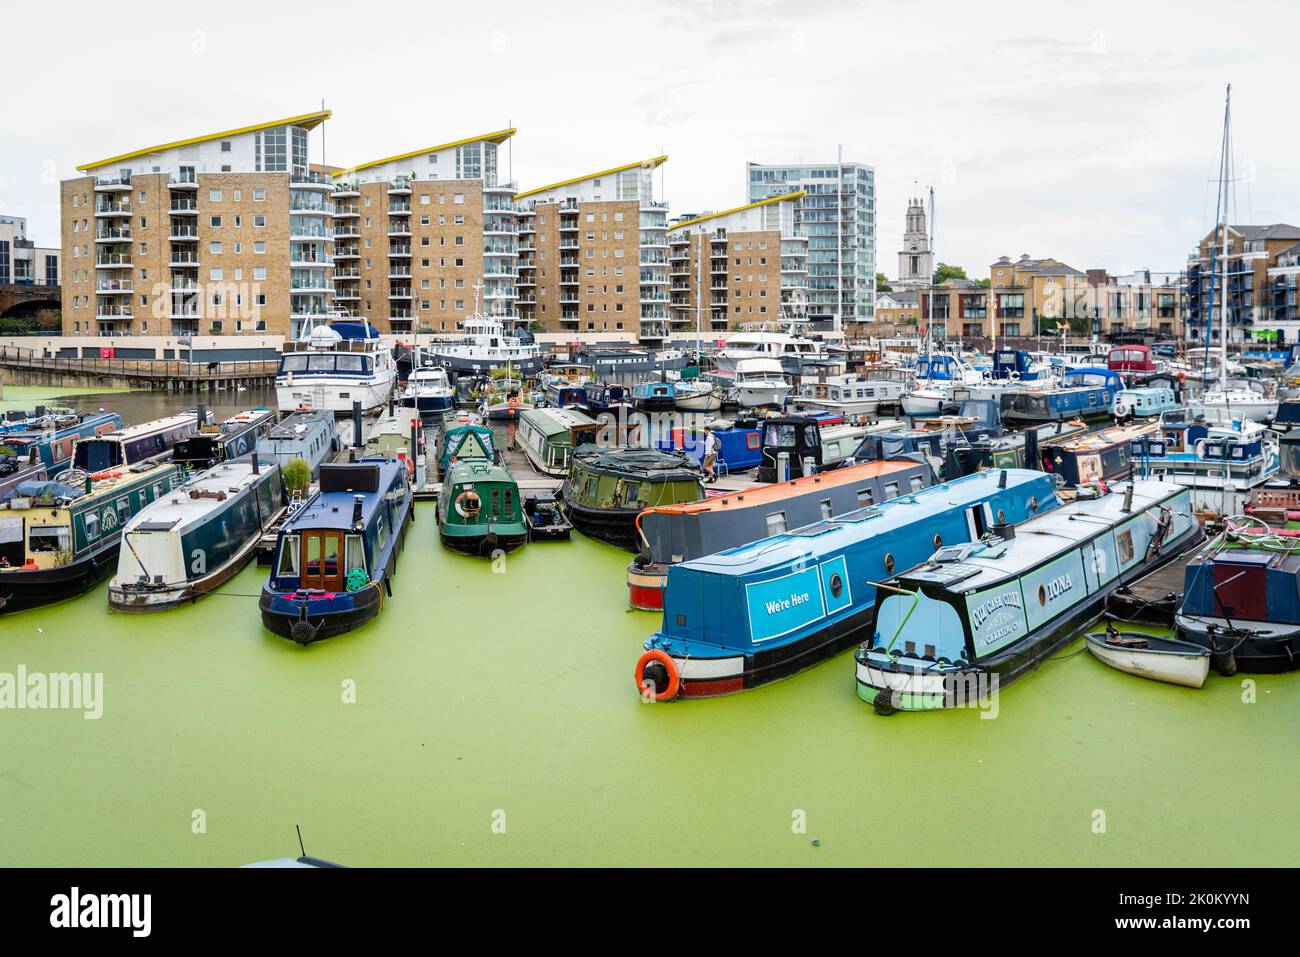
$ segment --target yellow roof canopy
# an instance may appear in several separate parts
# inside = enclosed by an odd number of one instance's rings
[[[787,194],[772,197],[728,210],[708,214],[672,225],[671,230],[675,230],[687,227],[703,222],[777,202],[795,201],[806,196],[807,191],[798,191]]]
[[[516,133],[517,129],[512,127],[498,131],[469,137],[443,144],[379,159],[332,173],[335,178],[378,166],[481,141],[486,141],[499,145]]]
[[[656,157],[576,177],[516,194],[516,199],[539,194],[584,181],[633,169],[647,167],[655,169],[668,159],[667,154]]]
[[[328,109],[310,113],[251,125],[234,129],[189,138],[136,150],[76,167],[80,171],[89,171],[106,165],[178,148],[282,126],[297,126],[309,129],[313,129],[332,115]]]

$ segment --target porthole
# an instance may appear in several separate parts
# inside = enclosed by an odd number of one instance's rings
[[[997,520],[998,524],[1006,524],[1006,518],[1004,510],[999,509],[997,513]]]
[[[1040,585],[1038,589],[1038,599],[1041,606],[1045,606],[1047,602],[1047,595],[1045,586]]]
[[[892,553],[886,553],[884,560],[884,565],[886,572],[892,574],[895,567],[895,561]]]
[[[843,591],[843,581],[840,574],[836,573],[831,576],[829,583],[830,592],[834,598],[839,598]]]
[[[941,535],[937,533],[933,537],[933,546],[937,549],[941,548],[943,544],[943,540]]]
[[[1039,505],[1036,495],[1029,500],[1029,507],[1032,514],[1036,514],[1038,510]]]

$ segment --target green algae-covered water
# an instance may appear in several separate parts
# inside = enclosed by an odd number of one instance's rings
[[[853,662],[848,652],[784,682],[728,698],[644,705],[632,685],[632,666],[657,616],[626,611],[625,552],[576,536],[571,543],[530,544],[498,566],[441,549],[431,506],[421,504],[382,617],[360,631],[303,649],[262,629],[255,598],[265,571],[251,565],[216,595],[184,609],[142,617],[109,613],[105,586],[67,603],[0,618],[0,672],[103,672],[103,716],[89,721],[76,711],[0,711],[0,860],[11,865],[233,865],[297,852],[293,824],[302,824],[308,852],[352,865],[535,864],[1056,865],[1277,865],[1294,863],[1300,844],[1292,819],[1300,779],[1296,732],[1300,717],[1300,676],[1212,677],[1200,691],[1160,685],[1109,670],[1085,653],[1055,661],[1003,691],[995,720],[975,710],[879,717],[854,694]]]

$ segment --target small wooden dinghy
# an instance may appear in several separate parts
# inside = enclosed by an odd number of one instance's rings
[[[1210,652],[1206,647],[1166,637],[1135,632],[1121,632],[1108,628],[1106,632],[1086,635],[1086,641],[1089,651],[1102,662],[1120,671],[1169,683],[1196,688],[1202,687],[1208,673],[1210,662]]]

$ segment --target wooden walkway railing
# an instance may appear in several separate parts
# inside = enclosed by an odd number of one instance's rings
[[[200,381],[223,379],[248,379],[274,377],[279,363],[275,360],[252,360],[217,362],[175,360],[58,358],[45,356],[32,349],[6,346],[0,348],[0,366],[157,381],[166,380]]]

